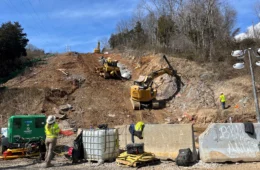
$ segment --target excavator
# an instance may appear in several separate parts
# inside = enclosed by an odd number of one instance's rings
[[[154,79],[164,74],[167,74],[171,76],[175,76],[178,83],[177,84],[177,89],[181,89],[179,85],[181,81],[179,75],[177,75],[177,71],[173,69],[165,55],[163,57],[166,62],[167,62],[168,66],[168,67],[155,71],[151,73],[146,76],[140,76],[138,80],[134,81],[134,85],[131,86],[131,89],[130,93],[131,97],[130,99],[134,110],[139,110],[145,108],[147,108],[158,109],[162,107],[162,104],[158,101],[156,100],[157,90],[152,87]]]

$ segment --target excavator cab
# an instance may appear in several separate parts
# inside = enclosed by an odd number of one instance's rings
[[[138,79],[134,81],[134,85],[138,85],[140,87],[138,88],[143,88],[144,89],[148,87],[148,86],[144,84],[145,79],[146,81],[146,76],[141,76],[143,75],[139,76],[139,78]]]

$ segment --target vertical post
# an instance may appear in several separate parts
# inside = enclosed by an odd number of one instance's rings
[[[0,124],[0,128],[4,127],[3,126],[3,117],[4,116],[0,115],[0,121],[1,119]]]
[[[259,111],[258,98],[255,85],[255,80],[254,73],[252,65],[251,57],[250,54],[251,48],[248,49],[248,53],[250,68],[252,80],[253,91],[254,97],[255,106],[256,110],[256,114],[257,122],[260,123],[259,117],[260,115]]]

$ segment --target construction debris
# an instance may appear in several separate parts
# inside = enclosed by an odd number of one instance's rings
[[[69,76],[69,73],[65,70],[67,69],[57,69],[57,70],[62,72],[64,75]]]
[[[67,118],[67,114],[61,115],[63,114],[55,114],[54,116],[58,119],[63,120]]]
[[[62,111],[67,111],[73,108],[70,104],[65,104],[67,105],[63,105],[59,106],[59,110]]]
[[[126,79],[131,79],[131,71],[129,69],[128,70],[126,66],[120,63],[118,63],[118,66],[120,69],[121,76]]]

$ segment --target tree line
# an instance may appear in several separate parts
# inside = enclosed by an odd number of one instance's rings
[[[222,61],[229,55],[232,49],[256,43],[251,39],[240,42],[238,42],[234,39],[235,35],[241,30],[238,28],[234,28],[236,17],[236,11],[224,0],[141,0],[131,19],[127,20],[121,20],[117,25],[117,32],[111,35],[109,42],[111,48],[116,49],[122,49],[129,48],[141,50],[145,50],[175,54],[181,54],[191,59],[197,60],[198,59],[205,61]]]
[[[0,30],[0,83],[4,80],[14,72],[17,72],[27,66],[24,65],[29,63],[28,60],[30,59],[25,59],[25,55],[31,58],[36,55],[39,55],[44,54],[44,51],[30,44],[28,44],[29,40],[26,33],[24,33],[22,26],[17,22],[6,22],[1,25]]]

